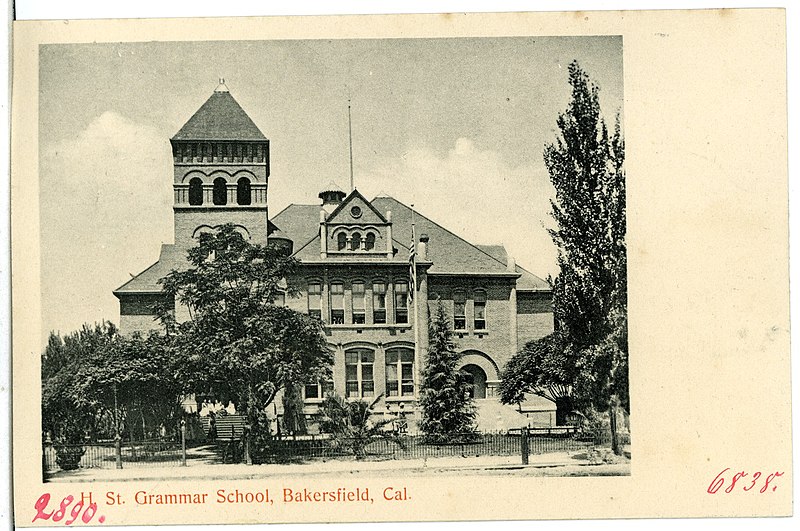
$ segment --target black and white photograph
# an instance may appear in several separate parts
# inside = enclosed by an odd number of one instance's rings
[[[786,52],[786,13],[779,9],[523,12],[25,21],[14,24],[11,132],[11,315],[14,518],[21,527],[388,523],[515,522],[555,520],[790,516],[793,507]]]
[[[43,476],[46,481],[296,474],[400,474],[629,475],[631,438],[627,340],[625,159],[621,36],[53,44],[40,47],[39,133],[42,316],[41,343]]]

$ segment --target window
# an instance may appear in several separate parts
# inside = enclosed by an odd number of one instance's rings
[[[370,251],[374,249],[375,243],[375,238],[376,240],[375,234],[370,232],[371,233],[367,233],[365,240],[365,249],[366,251]]]
[[[352,287],[352,301],[353,323],[356,324],[365,324],[365,286],[363,282],[353,282]]]
[[[304,399],[322,399],[329,393],[333,392],[333,382],[329,381],[325,381],[321,382],[316,382],[304,385],[303,396]]]
[[[374,282],[372,287],[373,293],[373,323],[378,324],[386,324],[386,285],[382,282]]]
[[[357,398],[374,396],[373,364],[374,362],[374,354],[371,350],[363,349],[353,349],[345,352],[345,369],[346,391],[346,398],[357,397]]]
[[[356,250],[360,250],[361,246],[361,235],[359,232],[355,232],[352,234],[351,241],[351,250],[356,251]]]
[[[386,388],[387,396],[414,396],[414,375],[413,370],[414,352],[410,349],[393,349],[386,352],[386,372],[387,386]]]
[[[237,205],[251,205],[251,184],[249,178],[243,177],[238,180],[237,185]]]
[[[203,205],[203,183],[201,179],[197,177],[195,177],[190,180],[189,187],[189,205]]]
[[[466,299],[464,291],[458,290],[453,293],[454,307],[454,330],[466,330]]]
[[[395,309],[395,323],[402,324],[408,323],[408,284],[405,282],[396,282],[394,285]]]
[[[279,306],[285,306],[286,304],[286,293],[283,291],[278,291],[275,295],[274,301],[274,305]]]
[[[321,319],[321,283],[308,283],[308,314]]]
[[[337,250],[342,251],[346,249],[347,245],[347,237],[345,233],[344,232],[340,232],[337,237]]]
[[[219,177],[213,181],[213,205],[227,205],[227,184],[225,178]]]
[[[340,282],[335,282],[330,285],[331,314],[331,324],[344,324],[344,285]]]
[[[476,291],[473,296],[474,302],[474,330],[482,330],[486,329],[486,293],[483,291]]]

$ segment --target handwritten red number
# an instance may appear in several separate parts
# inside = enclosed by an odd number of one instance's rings
[[[73,495],[67,495],[62,501],[58,510],[56,510],[52,517],[52,521],[56,522],[62,520],[64,517],[66,512],[66,508],[71,504],[74,499]]]
[[[50,493],[44,493],[36,502],[34,507],[37,512],[32,521],[33,522],[39,519],[47,520],[51,517],[53,513],[47,513],[43,511],[47,506],[50,500]]]
[[[769,475],[766,480],[764,485],[761,490],[760,488],[760,493],[764,493],[768,489],[770,482],[773,479],[783,475],[783,473],[781,472],[776,472],[774,473]],[[777,487],[773,487],[773,491],[777,489]]]
[[[97,505],[95,502],[91,502],[87,508],[84,512],[81,518],[82,518],[83,523],[88,524],[97,512]]]
[[[755,472],[753,476],[752,482],[750,486],[748,487],[744,487],[743,489],[744,491],[748,491],[752,489],[755,485],[758,479],[760,478],[761,474],[760,472]]]
[[[732,479],[731,483],[725,490],[726,493],[730,493],[734,488],[736,484],[737,481],[747,475],[748,474],[743,471],[734,475]]]
[[[72,518],[66,521],[64,525],[70,525],[77,520],[77,519],[84,507],[83,499],[74,505],[70,513]]]
[[[718,474],[708,487],[707,492],[710,494],[715,494],[724,483],[724,478],[720,477],[731,468],[726,468]]]

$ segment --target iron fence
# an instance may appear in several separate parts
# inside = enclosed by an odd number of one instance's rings
[[[70,454],[74,456],[76,468],[88,469],[105,468],[115,468],[117,464],[117,453],[114,441],[106,441],[81,444],[55,445],[48,443],[43,446],[43,466],[45,471],[50,472],[66,468],[71,469],[66,463]],[[120,447],[120,461],[123,468],[138,468],[180,466],[182,462],[182,448],[180,442],[154,440],[150,441],[122,441]]]
[[[424,459],[441,457],[500,456],[522,455],[522,434],[518,433],[478,433],[452,437],[453,442],[441,442],[431,441],[422,435],[406,435],[396,439],[376,438],[363,442],[364,457],[373,458],[398,459]],[[325,459],[354,455],[358,440],[343,438],[334,439],[324,435],[290,439],[274,439],[260,449],[258,458],[264,462],[280,462],[319,458]],[[528,454],[537,454],[580,451],[595,445],[595,440],[582,440],[567,434],[545,436],[531,433],[528,437]]]
[[[363,457],[374,459],[425,459],[442,457],[503,456],[523,456],[527,447],[527,455],[582,451],[596,446],[610,446],[610,433],[576,433],[572,430],[531,430],[524,434],[520,429],[509,432],[464,434],[458,437],[451,437],[452,442],[431,441],[421,434],[405,434],[394,439],[376,438],[364,441],[320,435],[274,438],[251,448],[255,463],[286,462],[301,462],[314,459],[350,458],[363,449]],[[120,443],[119,464],[123,468],[171,467],[183,465],[241,463],[244,455],[243,438],[188,443],[185,453],[180,442],[162,440],[140,441],[124,441]],[[65,464],[64,454],[71,454],[77,458],[74,469],[113,468],[118,466],[116,446],[113,441],[76,445],[45,445],[43,451],[43,470],[48,473],[71,468]],[[620,444],[630,444],[629,434],[620,434]]]

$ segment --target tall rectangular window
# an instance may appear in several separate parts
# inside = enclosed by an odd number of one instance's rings
[[[414,392],[414,377],[413,368],[414,352],[410,349],[393,349],[386,352],[386,386],[387,396],[413,396]]]
[[[321,283],[308,283],[308,311],[309,315],[322,319],[321,310]]]
[[[486,293],[483,291],[476,291],[473,296],[474,302],[474,330],[482,330],[486,329]]]
[[[405,282],[396,282],[394,285],[395,311],[395,323],[402,324],[408,323],[408,284]]]
[[[373,322],[376,324],[386,324],[386,284],[382,282],[374,282],[372,287],[373,291]]]
[[[466,299],[465,292],[461,290],[456,290],[453,295],[454,305],[454,330],[466,330]]]
[[[352,301],[353,323],[356,324],[365,324],[365,286],[363,282],[352,282]]]
[[[340,282],[333,282],[330,287],[331,292],[330,296],[331,306],[331,324],[344,324],[344,285]]]
[[[374,379],[373,375],[374,355],[372,351],[365,349],[353,349],[345,352],[345,364],[346,398],[357,398],[374,396]]]

